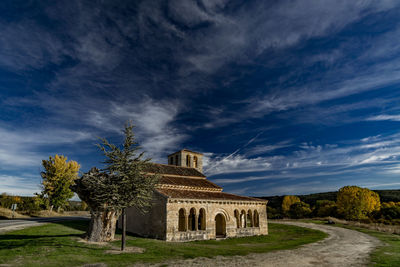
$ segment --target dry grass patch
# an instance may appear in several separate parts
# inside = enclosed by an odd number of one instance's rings
[[[337,224],[347,225],[350,226],[358,227],[362,228],[376,231],[381,232],[393,234],[400,234],[400,226],[398,225],[387,225],[379,223],[363,223],[355,221],[351,221],[341,220],[336,218],[330,217],[326,218],[333,221]]]
[[[13,216],[13,211],[9,209],[1,207],[0,208],[0,218],[13,219],[11,218],[29,218],[29,216],[23,215],[17,212],[14,212],[14,217]]]

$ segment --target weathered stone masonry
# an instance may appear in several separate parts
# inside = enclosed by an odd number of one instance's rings
[[[146,172],[150,174],[157,173],[161,175],[161,180],[154,194],[152,209],[147,213],[143,214],[134,208],[128,208],[127,213],[127,231],[144,236],[162,239],[168,241],[182,241],[216,239],[220,237],[236,237],[268,234],[266,207],[267,202],[264,200],[230,194],[222,192],[222,188],[209,181],[201,172],[202,166],[202,154],[186,150],[182,150],[169,156],[169,165],[157,164],[150,164]]]

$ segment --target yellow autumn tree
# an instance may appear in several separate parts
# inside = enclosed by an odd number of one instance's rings
[[[78,177],[80,166],[76,161],[72,161],[67,162],[67,157],[63,156],[55,155],[55,157],[49,157],[49,160],[43,160],[42,163],[44,169],[41,173],[42,179],[42,195],[48,198],[49,204],[53,207],[59,210],[73,195],[73,193],[70,189],[70,187]]]
[[[301,202],[300,198],[296,196],[290,195],[285,195],[282,202],[282,209],[283,213],[288,214],[289,210],[290,210],[290,206],[294,204],[294,203]]]
[[[337,203],[338,213],[342,215],[345,218],[351,220],[365,219],[374,211],[380,210],[380,200],[379,195],[375,192],[366,188],[362,188],[355,186],[345,186],[340,189],[337,196]]]

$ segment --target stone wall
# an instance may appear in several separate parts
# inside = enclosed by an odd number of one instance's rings
[[[136,208],[131,207],[126,209],[127,219],[127,224],[126,228],[128,232],[136,234],[140,236],[161,239],[165,240],[166,234],[166,199],[159,194],[154,192],[153,201],[153,205],[150,211],[143,213]],[[118,227],[121,228],[122,227],[121,220],[118,220]]]
[[[199,153],[186,151],[187,150],[182,150],[168,156],[168,164],[170,164],[171,166],[171,157],[172,159],[172,165],[182,166],[185,167],[191,167],[195,168],[202,173],[203,169],[203,163],[202,161],[203,155]],[[190,166],[187,166],[187,156],[191,157],[190,158]],[[197,167],[194,166],[194,158],[197,157]],[[178,159],[178,162],[175,160]]]
[[[199,240],[216,239],[216,223],[215,219],[218,214],[222,214],[225,220],[226,225],[225,237],[235,237],[259,235],[268,235],[268,229],[266,209],[266,203],[260,202],[240,201],[224,201],[202,200],[169,200],[167,204],[166,227],[166,241],[182,241]],[[235,209],[240,213],[245,210],[247,218],[248,211],[251,210],[252,215],[257,210],[259,217],[259,226],[254,226],[254,216],[252,217],[253,226],[243,224],[238,227],[237,220],[235,216]],[[206,223],[205,230],[192,230],[188,218],[192,207],[195,211],[195,215],[196,226],[198,229],[198,221],[199,211],[202,207],[205,211],[206,216],[205,221]],[[183,208],[185,211],[185,217],[186,231],[179,230],[179,210]]]

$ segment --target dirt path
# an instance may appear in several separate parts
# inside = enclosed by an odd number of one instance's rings
[[[246,256],[223,257],[219,256],[215,258],[199,258],[169,262],[165,262],[155,266],[183,266],[275,266],[289,267],[292,266],[298,267],[307,266],[367,266],[369,255],[375,247],[381,244],[379,240],[371,236],[355,231],[338,227],[308,223],[294,222],[277,222],[280,223],[294,225],[319,230],[329,234],[329,236],[323,240],[318,242],[305,245],[293,250],[284,250],[261,254],[250,254]]]

